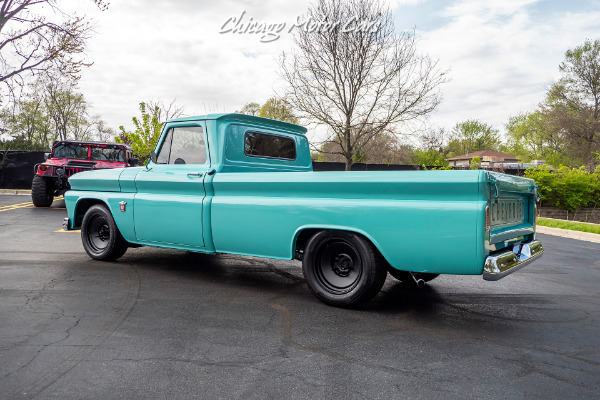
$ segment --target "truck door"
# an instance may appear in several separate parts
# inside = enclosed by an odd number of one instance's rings
[[[147,166],[138,173],[135,180],[137,191],[134,200],[134,220],[135,230],[138,241],[169,244],[187,247],[204,248],[202,221],[202,210],[205,193],[203,181],[204,176],[210,165],[206,142],[206,131],[204,123],[195,123],[191,125],[183,125],[168,126],[157,154],[155,162],[150,161]]]

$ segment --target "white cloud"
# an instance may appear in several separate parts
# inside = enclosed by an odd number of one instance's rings
[[[261,22],[274,23],[285,22],[289,25],[307,8],[308,2],[256,1],[241,2],[233,1],[200,3],[192,0],[172,2],[131,1],[126,3],[112,3],[107,11],[100,12],[88,7],[85,11],[97,21],[97,33],[90,42],[88,55],[95,65],[85,71],[80,87],[97,112],[114,127],[131,124],[131,116],[137,115],[138,102],[153,99],[177,99],[177,103],[184,105],[188,113],[197,113],[233,111],[249,101],[263,102],[274,93],[278,55],[291,47],[290,36],[284,33],[279,40],[269,43],[261,43],[259,35],[219,33],[224,22],[230,17],[237,17],[246,10],[246,17]]]
[[[540,2],[542,0],[489,0],[485,1],[475,0],[465,0],[461,1],[456,1],[444,9],[442,15],[449,17],[461,17],[465,15],[476,15],[483,16],[489,19],[493,19],[502,16],[509,16],[521,11],[526,7]]]
[[[440,63],[451,67],[451,82],[444,86],[445,101],[432,117],[437,124],[450,128],[458,122],[471,118],[476,118],[502,129],[510,116],[532,110],[542,100],[550,83],[559,78],[558,67],[567,49],[582,44],[585,39],[600,31],[600,10],[584,13],[571,13],[565,14],[532,12],[531,6],[537,2],[524,0],[515,2],[499,1],[484,2],[474,1],[465,1],[453,4],[441,12],[450,18],[446,24],[428,32],[420,32],[422,36],[421,49],[440,59]]]

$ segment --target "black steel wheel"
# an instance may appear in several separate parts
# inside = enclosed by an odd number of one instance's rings
[[[54,187],[53,182],[48,178],[43,177],[38,175],[34,175],[32,183],[32,201],[35,207],[50,207],[53,202],[53,195]]]
[[[410,272],[406,271],[401,271],[394,268],[388,265],[388,271],[393,277],[402,282],[408,283],[410,284],[415,283],[415,280],[410,276]],[[413,273],[416,280],[421,279],[425,282],[428,282],[438,277],[440,274],[428,273]]]
[[[98,260],[108,261],[118,259],[127,251],[128,244],[122,236],[119,231],[109,210],[103,205],[93,205],[86,213],[82,221],[81,234],[83,247],[91,258]]]
[[[379,292],[385,281],[386,275],[385,261],[371,243],[363,237],[351,232],[331,230],[319,232],[310,239],[306,247],[303,259],[303,272],[309,288],[318,299],[329,305],[340,307],[352,307],[370,300]]]

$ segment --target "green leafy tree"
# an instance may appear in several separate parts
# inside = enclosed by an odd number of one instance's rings
[[[470,169],[474,170],[479,169],[479,166],[481,161],[481,157],[477,156],[475,158],[474,156],[470,163]]]
[[[131,145],[134,153],[142,163],[148,160],[150,153],[154,149],[159,138],[162,128],[162,124],[159,119],[160,108],[157,104],[153,109],[148,109],[145,102],[139,103],[140,117],[133,117],[134,131],[126,131],[123,125],[119,127],[120,135],[114,138],[117,142]]]
[[[91,110],[82,93],[77,92],[76,82],[53,77],[43,76],[35,84],[31,85],[31,91],[20,97],[11,107],[6,107],[0,111],[0,125],[5,139],[0,146],[5,149],[35,150],[42,149],[49,149],[52,141],[70,139],[80,140],[103,139],[113,131],[103,122],[99,116],[91,115]]]
[[[251,102],[244,105],[241,110],[235,111],[238,113],[256,116],[259,116],[261,105],[255,102]]]
[[[511,118],[507,126],[510,146],[522,158],[542,158],[554,165],[566,164],[572,166],[583,165],[592,168],[598,164],[597,154],[600,150],[600,40],[586,40],[584,44],[566,52],[564,61],[560,65],[561,79],[553,85],[547,93],[545,99],[533,113]]]
[[[430,167],[432,166],[437,167],[443,167],[448,165],[446,158],[439,150],[433,149],[418,149],[414,151],[417,160],[416,162],[418,165]]]
[[[507,130],[507,144],[503,150],[517,156],[521,161],[526,162],[536,159],[544,159],[548,164],[555,165],[573,165],[572,157],[568,156],[565,151],[566,144],[565,139],[560,130],[555,129],[545,106],[541,105],[539,109],[531,113],[518,115],[510,118],[506,126]]]
[[[243,106],[241,110],[235,112],[257,116],[298,124],[298,119],[289,103],[283,99],[273,97],[267,100],[262,106],[258,103],[254,102],[248,103]]]
[[[497,150],[500,144],[499,131],[491,126],[476,120],[467,120],[456,124],[452,131],[450,140],[446,148],[446,153],[450,156],[456,156],[483,150]]]
[[[261,107],[258,114],[261,117],[269,118],[292,123],[294,124],[298,124],[298,119],[294,113],[292,108],[290,104],[286,101],[282,99],[274,98],[270,98]]]

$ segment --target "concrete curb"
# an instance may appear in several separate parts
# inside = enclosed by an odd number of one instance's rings
[[[600,243],[600,234],[595,234],[593,233],[576,231],[549,227],[537,225],[536,228],[537,233],[547,234],[557,236],[579,240]]]
[[[31,195],[31,190],[29,189],[0,189],[0,195]]]

